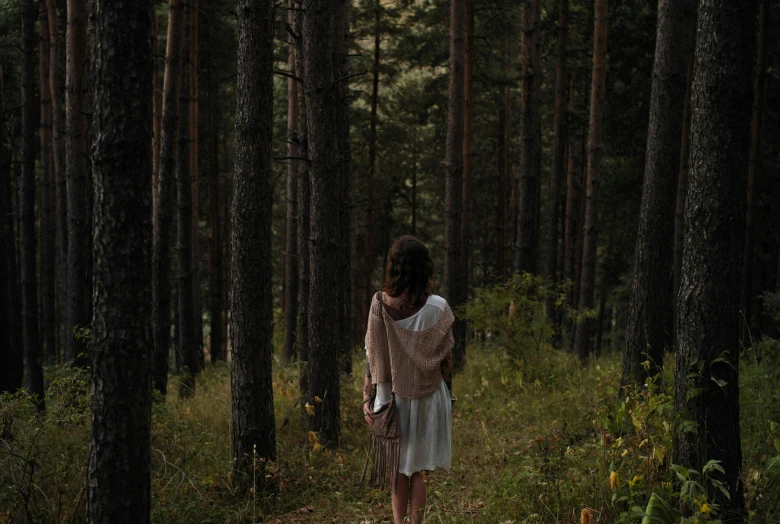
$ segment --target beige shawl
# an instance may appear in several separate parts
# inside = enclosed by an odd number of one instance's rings
[[[406,398],[421,398],[431,395],[440,387],[442,380],[441,364],[449,355],[454,345],[452,330],[454,316],[448,304],[437,322],[428,328],[420,331],[413,331],[402,328],[384,311],[377,292],[372,301],[365,340],[373,384],[391,382],[393,393]]]

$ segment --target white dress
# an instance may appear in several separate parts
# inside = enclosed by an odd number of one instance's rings
[[[423,470],[430,471],[440,468],[449,470],[451,466],[451,447],[452,409],[449,391],[443,379],[439,389],[429,396],[417,399],[410,399],[396,395],[396,404],[398,412],[401,437],[399,472],[408,476]],[[412,316],[396,322],[399,327],[413,331],[423,330],[437,323],[445,308],[446,300],[437,295],[430,295],[422,308]],[[373,410],[390,400],[392,392],[391,383],[378,383]]]

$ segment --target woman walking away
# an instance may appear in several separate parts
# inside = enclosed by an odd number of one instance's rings
[[[403,524],[411,502],[411,523],[421,523],[426,501],[426,487],[422,473],[440,468],[449,470],[451,462],[452,393],[451,380],[454,315],[443,297],[432,294],[433,263],[425,246],[413,236],[403,236],[394,243],[389,253],[383,290],[377,293],[372,300],[366,337],[367,362],[364,383],[364,415],[369,425],[376,424],[375,413],[392,405],[400,439],[400,450],[384,444],[374,445],[373,469],[389,472],[394,520],[395,524]],[[376,384],[375,397],[372,397],[372,384]]]

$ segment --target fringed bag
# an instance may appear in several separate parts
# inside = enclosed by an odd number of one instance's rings
[[[381,405],[377,411],[371,410],[375,398],[374,394],[363,403],[369,403],[369,408],[365,414],[371,419],[370,436],[366,459],[361,478],[361,482],[365,481],[366,474],[370,467],[369,485],[394,487],[400,461],[400,429],[398,421],[395,394],[392,392],[391,400]],[[378,296],[383,303],[381,290]],[[383,315],[379,316],[384,323]]]

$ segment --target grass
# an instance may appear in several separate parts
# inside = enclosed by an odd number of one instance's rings
[[[534,359],[516,367],[501,350],[489,344],[471,346],[466,367],[454,382],[459,400],[454,407],[452,472],[436,472],[427,478],[429,495],[425,522],[541,522],[578,523],[585,508],[600,522],[639,522],[631,507],[644,507],[652,491],[673,501],[669,453],[670,437],[664,423],[672,416],[665,407],[671,398],[662,391],[639,401],[640,394],[626,403],[617,402],[621,358],[615,354],[597,358],[584,368],[572,356],[546,348]],[[154,407],[152,442],[152,521],[168,523],[221,522],[391,522],[390,495],[360,484],[367,430],[361,414],[361,376],[345,377],[342,383],[342,440],[339,450],[316,449],[306,431],[303,408],[298,403],[298,366],[274,364],[274,385],[278,459],[275,464],[258,464],[258,471],[275,489],[256,498],[234,489],[231,475],[229,367],[224,364],[210,367],[198,377],[195,396],[181,400],[174,395]],[[24,395],[3,397],[0,410],[0,522],[82,522],[84,511],[84,488],[89,417],[86,377],[70,369],[49,369],[49,412],[39,420]],[[771,464],[780,443],[780,359],[756,359],[756,351],[743,358],[741,372],[742,434],[747,497],[753,522],[780,522],[780,464]],[[353,369],[363,369],[357,356]]]

